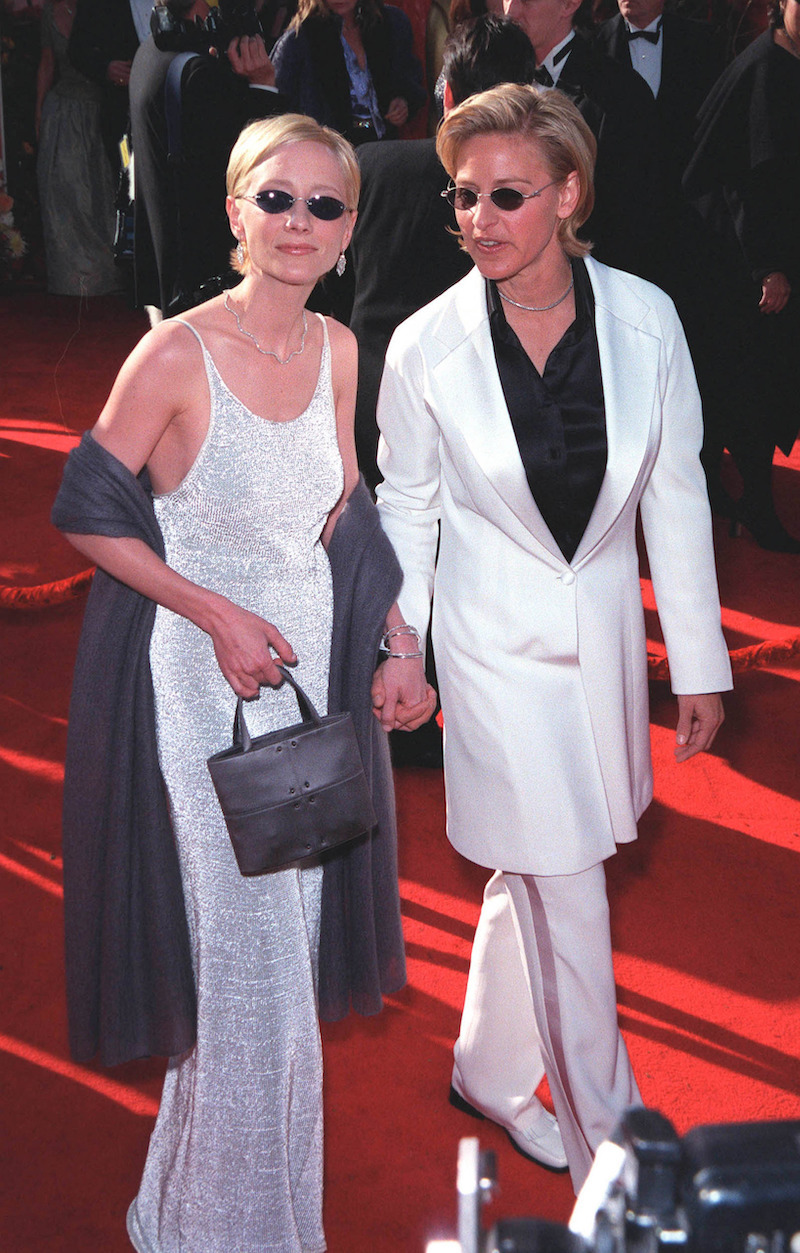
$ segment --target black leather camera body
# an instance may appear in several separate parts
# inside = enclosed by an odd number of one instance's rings
[[[243,37],[265,35],[253,0],[219,0],[218,6],[212,10],[205,19],[186,20],[173,13],[168,4],[157,5],[151,12],[150,26],[156,45],[161,51],[207,53],[224,54],[232,40]]]

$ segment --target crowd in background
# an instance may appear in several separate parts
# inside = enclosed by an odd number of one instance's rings
[[[655,281],[673,297],[686,330],[704,402],[706,437],[703,457],[713,506],[769,549],[800,551],[775,514],[769,481],[774,448],[790,451],[798,428],[799,355],[797,205],[800,180],[800,85],[798,0],[774,0],[769,11],[718,3],[665,5],[657,0],[571,0],[453,0],[446,22],[451,26],[487,10],[502,11],[528,35],[536,56],[535,82],[569,95],[597,137],[596,208],[583,231],[599,260]],[[368,197],[372,181],[398,192],[395,173],[417,156],[399,147],[433,131],[442,108],[441,49],[432,5],[426,32],[415,28],[401,8],[374,0],[255,0],[260,31],[178,67],[177,88],[168,84],[179,44],[152,40],[150,0],[46,0],[42,7],[6,0],[3,12],[6,181],[28,249],[27,270],[38,269],[55,295],[90,296],[123,290],[155,320],[194,305],[236,280],[226,261],[231,243],[223,206],[226,155],[246,119],[302,111],[344,133],[359,149]],[[382,197],[364,203],[348,276],[326,281],[312,303],[355,325],[364,354],[359,394],[359,452],[367,480],[375,480],[373,412],[383,353],[394,326],[463,273],[464,261],[442,228],[441,203],[433,191],[430,224],[416,236],[417,253],[369,230]],[[204,0],[170,0],[166,8],[178,24],[204,22],[211,11]],[[722,485],[718,468],[727,447],[742,478],[742,493],[733,501]],[[132,207],[127,164],[132,136],[137,185]],[[422,247],[442,263],[416,265]]]

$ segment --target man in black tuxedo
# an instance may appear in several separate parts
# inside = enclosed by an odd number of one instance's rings
[[[590,23],[591,0],[504,0],[504,13],[522,27],[536,51],[537,67],[533,81],[545,90],[559,89],[573,101],[596,137],[598,150],[595,174],[596,207],[580,235],[595,242],[593,253],[602,263],[645,275],[655,241],[654,216],[657,203],[657,155],[652,145],[654,104],[652,94],[634,71],[613,61],[583,33]]]
[[[664,135],[679,163],[681,177],[693,149],[693,138],[698,110],[723,68],[723,60],[712,26],[664,10],[664,0],[619,0],[619,13],[599,27],[596,36],[598,45],[608,55],[621,64],[634,69],[646,82],[655,98],[657,115],[661,121]],[[663,124],[667,119],[669,123],[668,133]]]
[[[357,152],[363,178],[358,215],[349,254],[354,275],[354,296],[349,323],[359,342],[359,372],[356,417],[356,441],[361,470],[371,488],[380,480],[376,465],[377,433],[375,410],[386,349],[392,334],[399,323],[454,284],[472,267],[455,236],[453,211],[440,194],[450,182],[436,155],[434,138],[386,141],[361,146]],[[487,15],[459,26],[449,38],[444,49],[445,109],[451,108],[471,95],[506,81],[529,83],[536,61],[529,40],[513,22]]]
[[[101,114],[101,127],[105,146],[113,169],[118,175],[120,168],[119,144],[128,127],[129,98],[128,89],[132,61],[140,43],[147,35],[152,0],[78,0],[68,48],[69,59],[82,74],[103,88],[103,106]]]
[[[660,191],[658,249],[650,275],[677,300],[683,298],[687,271],[695,269],[697,244],[692,242],[692,221],[681,191],[681,179],[692,154],[697,112],[723,68],[723,59],[711,26],[664,10],[664,0],[619,0],[619,14],[600,25],[596,37],[598,46],[619,64],[635,70],[649,88],[655,103],[653,145],[659,157]]]
[[[247,121],[283,112],[283,102],[274,89],[274,73],[263,41],[259,36],[231,41],[227,56],[195,55],[184,64],[180,77],[180,159],[170,161],[165,91],[169,67],[180,53],[160,50],[150,34],[136,53],[130,78],[131,116],[135,171],[134,262],[137,304],[147,306],[152,322],[198,303],[216,290],[199,290],[213,279],[230,275],[229,256],[233,244],[225,208],[225,176],[230,150]],[[175,19],[192,21],[205,18],[210,10],[204,0],[168,0],[167,7]]]

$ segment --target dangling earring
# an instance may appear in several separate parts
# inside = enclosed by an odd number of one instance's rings
[[[345,272],[346,266],[346,258],[344,252],[342,252],[339,257],[335,267],[337,276],[341,278]]]
[[[243,242],[240,239],[236,248],[236,254],[237,262],[241,267],[244,263],[245,259],[245,254]]]

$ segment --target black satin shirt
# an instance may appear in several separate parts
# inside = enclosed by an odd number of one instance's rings
[[[607,463],[605,406],[594,317],[594,296],[583,260],[574,259],[576,317],[549,356],[541,377],[508,322],[495,283],[487,279],[486,285],[491,334],[499,376],[528,483],[536,503],[567,562],[571,561],[585,530],[599,494]]]

